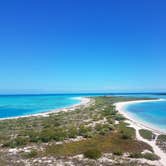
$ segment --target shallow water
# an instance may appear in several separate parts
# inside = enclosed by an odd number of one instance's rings
[[[20,116],[24,116],[28,115],[41,113],[50,111],[62,108],[71,106],[80,103],[80,100],[76,99],[79,97],[92,96],[100,96],[105,94],[100,94],[96,93],[94,94],[54,94],[42,95],[44,94],[38,95],[0,95],[0,118],[8,118]]]
[[[63,95],[9,95],[5,96],[0,96],[0,118],[6,118],[11,117],[22,116],[39,113],[45,112],[56,109],[70,106],[74,104],[78,104],[80,101],[73,98],[73,96]]]
[[[137,119],[142,122],[144,122],[148,124],[151,124],[153,128],[154,127],[161,130],[162,131],[166,131],[166,99],[165,101],[147,102],[141,103],[137,103],[129,105],[126,107],[126,111],[136,118]],[[161,98],[165,98],[165,95],[164,97]]]

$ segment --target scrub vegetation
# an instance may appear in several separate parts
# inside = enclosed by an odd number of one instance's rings
[[[151,140],[155,138],[155,136],[151,131],[144,129],[140,129],[139,132],[140,134],[144,139]]]
[[[137,100],[136,98],[116,97],[96,97],[91,99],[91,103],[86,106],[79,106],[74,110],[69,110],[65,112],[52,113],[47,116],[30,117],[0,121],[0,137],[1,151],[6,154],[7,162],[15,162],[15,166],[19,163],[24,165],[23,161],[28,159],[28,161],[30,164],[34,163],[34,159],[40,159],[44,157],[48,158],[53,157],[51,162],[56,159],[56,163],[59,158],[64,160],[64,157],[67,161],[67,157],[73,157],[79,155],[83,155],[85,158],[94,159],[96,160],[106,153],[110,153],[114,156],[122,156],[127,153],[129,154],[140,153],[145,150],[153,151],[151,147],[145,143],[135,140],[135,129],[130,127],[125,122],[125,118],[120,114],[118,112],[113,104],[116,102],[124,101]],[[12,151],[13,147],[15,151],[15,155],[9,155],[9,151]],[[129,158],[134,158],[134,155],[129,155]],[[147,132],[143,132],[147,136]],[[18,162],[21,160],[23,162]]]

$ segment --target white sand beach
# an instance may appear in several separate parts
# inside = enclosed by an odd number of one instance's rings
[[[131,104],[141,103],[143,102],[147,102],[152,101],[150,102],[157,101],[161,101],[165,99],[157,99],[155,100],[144,100],[134,101],[120,102],[113,104],[115,105],[117,110],[128,119],[127,121],[130,125],[131,127],[135,128],[136,132],[136,139],[144,142],[148,144],[152,147],[154,151],[160,158],[159,162],[160,162],[161,165],[166,166],[166,153],[163,152],[156,144],[156,139],[154,140],[150,141],[143,138],[141,136],[139,133],[139,130],[142,129],[146,129],[150,130],[155,134],[157,139],[157,136],[161,134],[166,134],[166,133],[158,129],[153,126],[149,125],[151,124],[141,122],[137,119],[127,112],[126,111],[126,107]]]

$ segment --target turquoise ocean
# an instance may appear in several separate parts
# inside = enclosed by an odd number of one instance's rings
[[[14,117],[23,116],[41,113],[50,111],[66,107],[69,107],[73,105],[81,103],[79,102],[81,101],[77,99],[78,97],[89,96],[95,96],[98,94],[92,94],[86,95],[82,94],[43,94],[39,95],[0,95],[0,118],[9,118]]]

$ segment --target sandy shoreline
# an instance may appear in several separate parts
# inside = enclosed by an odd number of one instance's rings
[[[78,107],[88,105],[86,104],[90,103],[91,99],[87,97],[73,97],[73,99],[81,101],[79,102],[81,103],[71,105],[71,106],[60,108],[44,112],[33,114],[26,115],[13,117],[5,118],[0,118],[0,121],[5,120],[16,119],[30,117],[36,117],[41,116],[45,117],[50,115],[48,114],[57,113],[63,111],[65,112],[69,110],[74,110]]]
[[[120,102],[113,104],[115,105],[117,110],[128,119],[127,121],[130,125],[131,127],[135,128],[136,132],[136,139],[144,142],[150,145],[153,149],[156,155],[157,154],[161,159],[159,161],[161,165],[166,166],[166,153],[163,152],[156,144],[156,139],[151,141],[145,139],[141,137],[140,133],[139,135],[139,130],[142,129],[146,129],[152,131],[155,135],[156,133],[156,137],[161,134],[166,134],[166,132],[164,132],[158,129],[147,123],[139,122],[138,119],[134,118],[132,115],[127,112],[126,111],[126,107],[131,104],[133,104],[145,102],[162,101],[165,99],[157,99],[155,100],[146,100],[132,101],[124,102]]]

